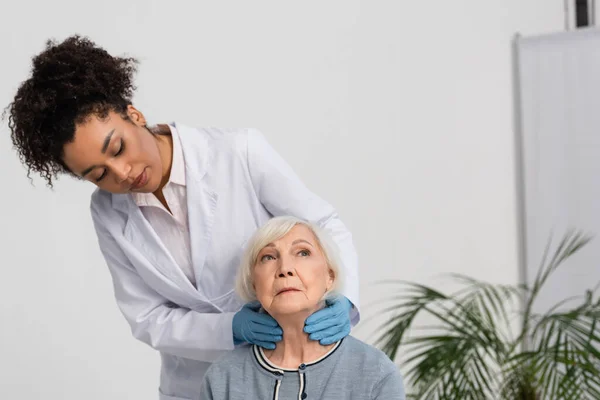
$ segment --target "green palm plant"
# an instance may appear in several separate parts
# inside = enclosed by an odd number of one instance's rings
[[[410,398],[431,400],[496,399],[524,400],[553,399],[600,399],[600,300],[594,299],[595,289],[578,298],[566,299],[542,315],[534,313],[533,304],[549,277],[571,256],[588,243],[590,239],[575,231],[565,236],[553,252],[547,247],[535,280],[531,286],[490,284],[461,275],[451,275],[461,285],[461,289],[451,294],[444,293],[431,287],[411,282],[396,282],[400,287],[393,298],[394,304],[384,310],[390,316],[382,327],[377,344],[393,361],[401,353]],[[437,322],[429,326],[416,326],[415,319],[423,313]],[[578,305],[564,310],[568,302],[578,300]]]

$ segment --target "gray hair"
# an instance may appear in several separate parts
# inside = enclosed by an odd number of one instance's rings
[[[260,252],[266,245],[275,241],[283,237],[297,225],[302,225],[307,227],[313,233],[324,256],[328,266],[334,272],[334,282],[331,289],[325,294],[324,299],[332,297],[341,291],[342,278],[338,250],[330,235],[315,224],[291,216],[273,217],[255,232],[248,242],[244,252],[239,270],[236,279],[236,291],[239,297],[246,301],[252,301],[257,300],[253,278],[253,270]]]

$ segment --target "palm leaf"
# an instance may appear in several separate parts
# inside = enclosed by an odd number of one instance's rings
[[[545,367],[541,378],[548,376],[553,379],[547,379],[548,384],[544,387],[544,393],[561,398],[573,398],[580,390],[584,390],[588,393],[600,394],[600,363],[600,333],[597,328],[597,322],[600,317],[600,304],[592,302],[591,297],[588,296],[582,305],[566,312],[557,312],[534,318],[537,322],[532,330],[533,341],[538,344],[536,351],[539,357],[543,355]]]
[[[524,363],[521,365],[514,365],[517,367],[509,368],[504,370],[504,379],[500,391],[500,398],[504,400],[537,400],[541,397],[539,394],[540,390],[536,383],[536,376],[535,371],[530,364]]]
[[[550,250],[551,240],[549,240],[543,256],[542,261],[530,292],[527,299],[523,316],[522,332],[517,341],[518,342],[526,338],[529,328],[529,322],[535,300],[550,276],[554,272],[570,257],[576,253],[590,241],[592,238],[576,231],[573,231],[564,236],[555,250],[550,262],[546,263]]]
[[[417,361],[407,374],[407,378],[417,383],[416,398],[429,399],[433,398],[438,399],[482,399],[493,392],[493,375],[488,365],[484,360],[484,351],[480,350],[478,343],[463,336],[448,334],[420,338],[408,343],[413,346],[409,351],[411,361]]]
[[[504,342],[509,342],[511,331],[510,327],[511,319],[509,315],[517,304],[520,297],[527,293],[526,287],[518,287],[510,285],[495,285],[485,282],[460,274],[450,274],[454,279],[467,285],[467,286],[453,295],[457,302],[462,303],[472,303],[476,304],[481,313],[485,318],[486,323],[495,330]]]
[[[600,314],[600,299],[594,300],[594,291],[589,291],[579,306],[559,312],[571,299],[564,300],[541,316],[532,312],[536,298],[552,274],[569,258],[589,242],[589,238],[577,232],[571,232],[562,239],[553,251],[549,242],[532,286],[495,285],[457,274],[450,275],[463,286],[459,291],[447,294],[425,285],[402,281],[398,282],[398,293],[391,299],[394,303],[382,310],[389,316],[376,343],[393,361],[398,355],[398,349],[402,348],[405,376],[412,390],[407,398],[428,400],[481,399],[539,400],[543,398],[556,399],[600,399],[600,333],[597,325]],[[512,318],[523,299],[525,306],[521,316],[521,330],[516,338],[512,335]],[[422,315],[436,321],[425,328],[415,325]]]
[[[446,399],[465,398],[482,399],[491,392],[495,379],[486,359],[495,358],[503,348],[503,344],[490,323],[493,312],[486,301],[475,303],[464,298],[457,299],[423,285],[408,284],[407,290],[413,297],[401,296],[402,300],[396,307],[396,315],[390,319],[378,343],[384,352],[393,358],[398,347],[402,342],[405,346],[407,359],[406,363],[414,366],[408,371],[407,377],[423,390],[416,393],[417,397]],[[410,339],[405,336],[420,311],[436,318],[439,323],[436,327],[442,334]],[[488,294],[494,298],[502,296],[502,290],[497,290],[491,295],[495,288],[486,287]],[[471,300],[481,297],[481,292],[470,295]]]
[[[593,292],[589,292],[581,305],[565,312],[559,312],[555,311],[562,302],[553,307],[550,313],[543,315],[532,315],[531,320],[532,325],[531,340],[535,347],[530,351],[525,351],[513,357],[509,366],[505,371],[506,376],[515,376],[525,370],[531,371],[535,376],[536,381],[540,383],[537,389],[548,398],[583,399],[590,395],[594,398],[600,398],[600,373],[598,361],[600,361],[600,334],[597,330],[597,322],[600,315],[600,301],[593,302]]]
[[[405,295],[400,297],[402,301],[396,305],[384,310],[384,313],[395,310],[395,314],[382,327],[384,331],[375,344],[393,360],[396,356],[399,347],[417,315],[427,307],[427,305],[436,301],[448,298],[442,293],[426,286],[407,282],[399,282],[405,289]]]

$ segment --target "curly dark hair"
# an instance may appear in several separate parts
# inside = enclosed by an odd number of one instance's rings
[[[12,102],[4,109],[3,118],[7,116],[12,141],[21,161],[28,169],[27,177],[30,177],[32,171],[39,173],[47,182],[49,187],[53,187],[53,179],[61,172],[70,172],[63,162],[63,146],[74,140],[76,125],[84,122],[93,115],[104,119],[110,111],[118,112],[123,118],[127,118],[126,111],[135,89],[133,78],[137,68],[137,59],[114,57],[87,38],[75,34],[58,44],[53,40],[47,41],[45,50],[33,57],[31,76],[20,85]]]

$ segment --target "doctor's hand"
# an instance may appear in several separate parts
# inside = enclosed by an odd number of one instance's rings
[[[350,311],[352,308],[352,303],[345,297],[342,296],[326,301],[326,307],[314,313],[306,319],[304,331],[309,334],[309,339],[319,341],[321,345],[330,345],[346,337],[351,332]]]
[[[283,332],[276,321],[270,316],[266,314],[257,312],[261,306],[258,300],[245,305],[242,309],[235,314],[232,323],[234,343],[236,345],[246,342],[251,344],[255,344],[266,349],[275,349],[275,343],[281,341]]]

